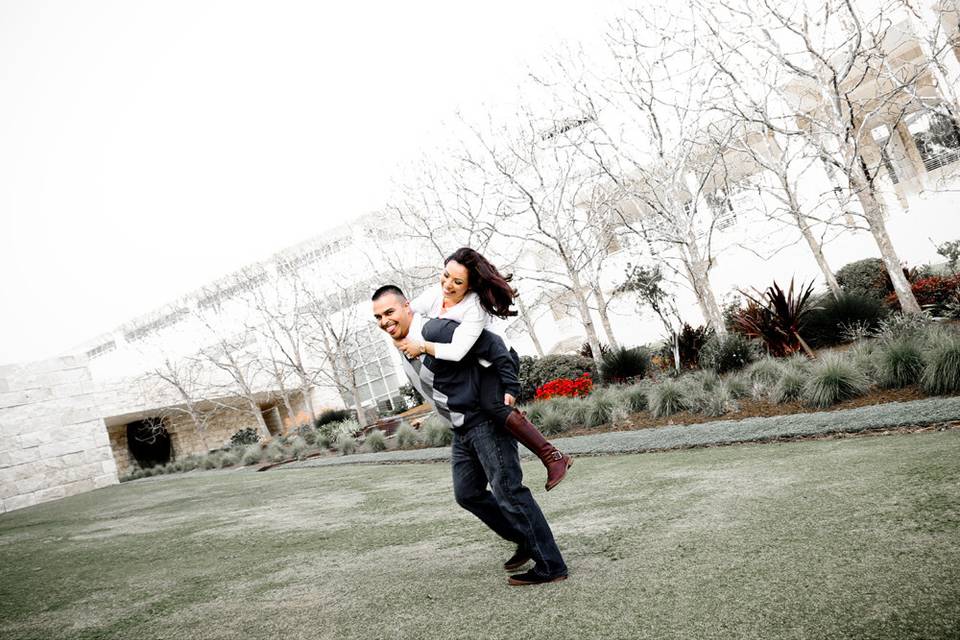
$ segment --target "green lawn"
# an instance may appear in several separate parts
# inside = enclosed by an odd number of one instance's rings
[[[131,483],[0,516],[0,638],[514,638],[958,638],[960,616],[960,430],[946,432],[703,449],[640,455],[579,459],[568,480],[551,494],[536,491],[572,570],[568,582],[538,587],[507,587],[500,565],[512,550],[454,504],[446,464],[359,466],[175,476]],[[542,487],[542,468],[525,462],[531,486]]]

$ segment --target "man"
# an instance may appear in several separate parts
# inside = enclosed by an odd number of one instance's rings
[[[502,538],[517,544],[517,551],[503,566],[508,571],[518,569],[531,559],[535,561],[534,569],[509,577],[508,584],[516,586],[547,583],[567,579],[567,569],[546,519],[529,490],[523,485],[517,443],[509,434],[495,427],[480,409],[478,357],[487,360],[501,372],[507,392],[517,396],[520,387],[510,363],[511,356],[500,338],[484,330],[467,356],[459,362],[438,360],[425,353],[403,362],[404,371],[413,386],[453,428],[451,459],[455,500],[459,505],[472,513]],[[459,323],[444,319],[424,319],[410,309],[409,302],[398,287],[386,284],[373,294],[373,314],[380,328],[396,341],[407,338],[447,343]]]

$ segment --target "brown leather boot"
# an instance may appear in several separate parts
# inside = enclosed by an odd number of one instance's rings
[[[536,427],[520,411],[514,409],[505,421],[505,428],[521,443],[537,456],[547,469],[547,481],[545,485],[546,490],[549,491],[562,481],[573,462],[571,457],[562,453],[546,440]]]

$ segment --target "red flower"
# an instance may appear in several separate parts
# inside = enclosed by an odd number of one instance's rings
[[[547,382],[537,389],[535,395],[535,399],[540,400],[544,400],[556,397],[583,397],[588,395],[592,391],[593,383],[589,373],[585,373],[575,380],[564,378],[555,379]]]

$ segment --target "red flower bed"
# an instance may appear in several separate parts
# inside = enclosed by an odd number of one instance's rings
[[[944,309],[944,305],[955,296],[960,295],[960,275],[943,277],[939,276],[933,276],[919,280],[913,283],[911,288],[918,303],[921,307],[930,311],[935,315],[940,315]],[[894,309],[900,309],[900,305],[895,293],[887,296],[885,302]]]
[[[554,379],[545,383],[536,389],[535,396],[535,400],[544,400],[556,397],[586,397],[592,390],[593,384],[592,379],[589,373],[583,373],[580,377],[574,380],[563,378]]]

